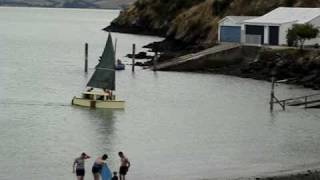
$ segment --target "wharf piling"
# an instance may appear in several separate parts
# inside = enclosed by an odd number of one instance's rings
[[[136,44],[133,44],[132,49],[132,72],[135,72],[135,58],[136,48]]]
[[[117,54],[116,56],[117,50],[117,41],[118,41],[116,37],[115,42],[114,48],[115,56],[115,60],[117,60]]]
[[[286,110],[286,106],[303,106],[305,109],[310,108],[320,108],[320,93],[316,94],[309,95],[297,97],[290,98],[284,99],[281,100],[276,97],[275,92],[275,84],[278,83],[282,83],[286,81],[276,81],[274,77],[272,77],[272,78],[271,96],[270,99],[270,111],[273,111],[274,109],[274,104],[278,104],[282,109],[284,111]]]
[[[86,74],[88,71],[88,43],[85,43],[85,57],[84,70]]]
[[[157,66],[158,56],[158,51],[155,51],[155,55],[153,59],[153,71],[157,71],[157,67],[156,69]]]

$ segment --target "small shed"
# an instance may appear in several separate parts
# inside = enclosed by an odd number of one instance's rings
[[[257,18],[254,16],[226,16],[226,17],[219,21],[218,34],[218,41],[221,42],[230,42],[239,43],[244,42],[244,38],[243,37],[244,33],[244,29],[243,22],[250,19]]]
[[[244,21],[245,35],[245,43],[250,44],[255,44],[278,45],[286,45],[287,41],[286,36],[289,28],[291,28],[295,24],[304,24],[308,23],[312,24],[316,27],[320,27],[320,8],[309,8],[287,7],[280,7],[260,17],[255,18]],[[317,43],[320,44],[320,38],[315,39],[311,40],[305,42],[306,45],[312,45]]]

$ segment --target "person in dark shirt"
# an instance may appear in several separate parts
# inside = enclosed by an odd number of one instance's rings
[[[117,172],[113,172],[113,176],[111,180],[118,180]]]

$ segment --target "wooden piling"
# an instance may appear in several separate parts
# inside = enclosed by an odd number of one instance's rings
[[[274,109],[274,94],[275,82],[275,78],[276,77],[272,76],[272,84],[270,98],[270,111],[273,111]]]
[[[155,51],[155,55],[153,59],[153,71],[156,71],[157,69],[156,70],[157,66],[158,55],[158,51]]]
[[[85,62],[84,67],[85,65],[84,70],[86,74],[88,71],[88,43],[85,43]]]
[[[132,51],[132,72],[135,72],[135,58],[136,48],[136,44],[133,44]]]
[[[277,82],[275,76],[272,76],[272,80],[271,78],[272,84],[270,96],[270,111],[273,111],[274,109],[274,104],[278,104],[285,112],[286,108],[286,102],[287,104],[286,100],[279,100],[275,95],[275,85]]]
[[[307,96],[304,98],[305,102],[304,100],[305,104],[305,107],[303,108],[307,109],[308,107],[308,96]]]
[[[117,60],[117,55],[116,57],[117,49],[117,37],[115,40],[115,50],[114,48],[115,54],[115,60]]]

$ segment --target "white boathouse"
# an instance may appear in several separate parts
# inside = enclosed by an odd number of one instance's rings
[[[289,27],[291,29],[294,24],[304,24],[308,23],[320,28],[320,8],[311,8],[289,7],[280,7],[262,16],[255,18],[247,20],[243,22],[245,34],[245,44],[254,44],[277,45],[287,45],[287,41],[286,37]],[[314,38],[316,39],[309,40],[305,42],[305,45],[309,45],[320,44],[320,38]]]

